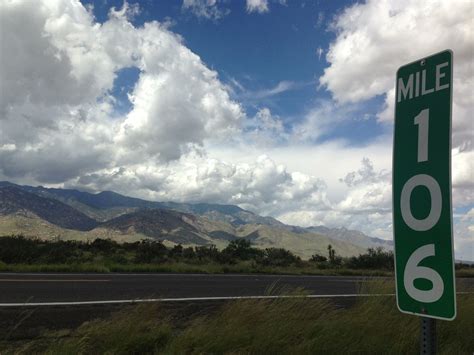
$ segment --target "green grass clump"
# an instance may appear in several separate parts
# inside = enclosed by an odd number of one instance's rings
[[[0,272],[92,272],[98,273],[121,272],[160,272],[193,273],[220,274],[228,273],[263,274],[315,275],[319,275],[366,276],[392,276],[393,272],[382,270],[370,270],[360,269],[354,270],[342,268],[332,269],[320,269],[315,266],[289,266],[285,267],[267,266],[260,266],[253,263],[244,261],[232,264],[222,264],[210,262],[202,264],[198,264],[178,261],[172,261],[160,263],[147,263],[125,264],[109,262],[99,262],[52,264],[8,264],[0,262]]]
[[[65,336],[65,332],[48,333],[46,337],[39,340],[31,342],[12,352],[21,354],[38,353],[61,354],[129,354],[133,353],[137,354],[156,353],[171,341],[173,330],[167,319],[163,318],[158,310],[157,305],[147,304],[149,305],[140,305],[115,314],[109,320],[97,320],[85,323],[76,330]]]
[[[0,271],[3,272],[80,272],[103,273],[107,273],[111,271],[109,267],[105,264],[93,263],[82,263],[78,264],[75,263],[71,264],[4,264],[0,264]]]
[[[253,263],[244,261],[233,264],[222,264],[210,262],[202,264],[198,264],[178,261],[172,261],[160,263],[147,263],[125,264],[110,262],[95,262],[60,264],[7,264],[0,261],[0,272],[85,272],[98,273],[121,272],[148,272],[193,273],[216,274],[234,273],[251,274],[272,274],[305,275],[344,276],[366,276],[393,277],[394,272],[386,270],[355,269],[341,268],[333,268],[321,269],[316,266],[288,266],[284,267],[270,266],[260,266]],[[461,269],[456,271],[456,277],[474,277],[474,269]]]
[[[456,277],[474,277],[474,268],[462,268],[464,269],[460,269],[456,270]]]
[[[300,291],[292,293],[295,298],[241,300],[224,304],[220,309],[205,316],[199,316],[184,320],[169,316],[156,304],[141,305],[124,310],[108,319],[89,322],[59,339],[54,333],[26,344],[12,352],[21,353],[35,353],[42,352],[54,354],[105,353],[206,354],[322,354],[345,353],[370,354],[402,354],[417,353],[419,345],[420,318],[403,314],[397,310],[393,296],[359,298],[356,304],[346,309],[338,308],[328,300],[303,298],[304,294]],[[458,317],[453,321],[438,321],[438,354],[471,354],[474,346],[474,298],[472,294],[458,295]],[[392,293],[394,284],[378,281],[368,283],[361,287],[361,293]]]

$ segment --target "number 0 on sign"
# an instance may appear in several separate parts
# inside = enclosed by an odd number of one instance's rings
[[[452,52],[448,50],[403,66],[397,71],[396,82],[394,141],[393,152],[393,229],[394,229],[397,302],[400,311],[427,317],[452,320],[456,315],[454,265],[452,235],[451,176],[451,122],[452,100]]]

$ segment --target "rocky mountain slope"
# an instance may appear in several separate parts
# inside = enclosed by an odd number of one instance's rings
[[[371,238],[360,232],[339,228],[314,227],[306,228],[286,225],[271,217],[263,217],[234,205],[176,203],[172,202],[155,202],[125,196],[114,192],[106,191],[95,194],[71,189],[57,189],[16,185],[8,182],[0,182],[0,221],[3,225],[0,232],[7,235],[9,231],[46,237],[50,234],[71,239],[91,239],[95,237],[110,238],[118,240],[138,240],[142,238],[149,238],[163,240],[171,244],[198,245],[207,245],[214,244],[220,247],[225,247],[229,241],[241,238],[249,239],[257,248],[280,247],[288,249],[303,257],[309,257],[313,254],[327,254],[327,244],[332,245],[342,257],[361,253],[368,247],[383,246],[387,249],[391,247],[390,243],[375,238]]]
[[[35,215],[42,219],[60,227],[84,231],[94,229],[98,224],[98,222],[73,208],[57,200],[43,197],[34,194],[13,186],[0,187],[0,215],[22,214],[26,215],[30,213]]]
[[[393,242],[391,241],[370,237],[359,231],[354,230],[350,230],[343,227],[337,228],[328,228],[324,226],[314,226],[306,228],[306,230],[312,232],[324,235],[330,238],[338,240],[343,241],[349,242],[366,248],[372,247],[382,247],[389,250],[393,249]]]

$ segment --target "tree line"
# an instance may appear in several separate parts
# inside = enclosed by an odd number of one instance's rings
[[[224,249],[220,250],[214,245],[189,247],[178,245],[167,247],[161,241],[153,240],[146,240],[130,243],[120,243],[107,239],[96,239],[92,242],[76,241],[52,240],[48,241],[20,236],[0,237],[0,262],[7,264],[65,264],[95,262],[106,262],[124,264],[156,264],[170,262],[182,262],[198,264],[214,263],[223,264],[233,264],[241,262],[251,262],[257,265],[270,267],[307,266],[311,264],[321,268],[379,269],[390,270],[394,269],[393,251],[387,251],[381,248],[369,248],[366,253],[347,258],[340,257],[330,244],[327,248],[327,255],[314,254],[307,262],[290,251],[282,248],[271,248],[261,249],[253,247],[249,240],[241,239],[231,241]]]

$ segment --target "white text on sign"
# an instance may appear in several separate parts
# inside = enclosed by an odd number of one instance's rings
[[[426,82],[427,76],[426,70],[410,74],[406,83],[404,82],[403,78],[398,78],[398,85],[397,102],[401,102],[403,100],[411,99],[415,97],[423,96],[431,93],[449,88],[449,83],[441,83],[442,79],[446,76],[446,73],[441,70],[449,66],[449,62],[445,62],[436,66],[435,73],[433,73],[435,76],[435,86],[431,88],[427,88]]]

